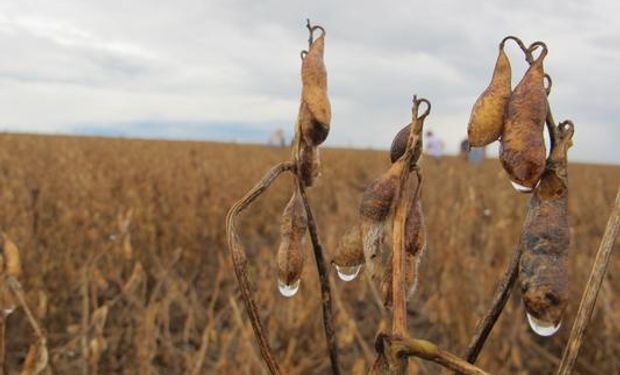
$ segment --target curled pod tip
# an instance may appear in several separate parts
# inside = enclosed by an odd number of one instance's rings
[[[290,286],[294,285],[300,278],[304,261],[303,247],[304,237],[307,227],[307,218],[302,198],[297,188],[296,189],[285,208],[282,217],[280,234],[281,240],[277,255],[278,280],[280,285]]]
[[[499,54],[496,62],[491,81],[487,87],[477,99],[472,109],[468,125],[468,141],[471,146],[476,147],[486,146],[499,138],[503,132],[506,109],[511,93],[511,68],[509,60],[503,49],[503,44],[500,44]]]

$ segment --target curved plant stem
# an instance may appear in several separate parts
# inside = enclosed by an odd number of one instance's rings
[[[572,329],[568,344],[564,351],[562,361],[557,372],[558,375],[566,375],[571,374],[582,343],[586,328],[590,320],[601,284],[606,273],[607,267],[614,244],[620,228],[620,187],[616,196],[614,205],[605,230],[601,243],[597,252],[589,279],[586,285]]]
[[[405,336],[400,336],[380,334],[377,339],[382,341],[382,343],[377,342],[376,346],[382,349],[385,356],[393,359],[413,356],[437,363],[448,369],[456,371],[466,375],[488,375],[488,373],[453,354],[443,350],[434,344],[425,340],[415,339]]]
[[[247,258],[244,250],[238,238],[235,227],[235,221],[236,217],[267,189],[277,178],[281,174],[286,171],[290,171],[294,169],[294,164],[290,162],[282,162],[271,168],[255,186],[242,198],[233,205],[229,211],[226,218],[226,231],[229,250],[230,250],[235,272],[252,326],[259,345],[260,352],[271,374],[281,374],[280,368],[274,357],[268,341],[255,303],[252,297],[252,293],[249,281],[247,275]]]
[[[497,320],[501,314],[510,295],[513,286],[517,278],[519,261],[521,256],[522,248],[520,243],[515,250],[512,258],[505,271],[499,284],[496,289],[491,305],[485,315],[476,327],[476,331],[469,344],[466,352],[464,356],[469,363],[475,363],[482,348]]]
[[[336,335],[333,323],[332,302],[328,271],[323,253],[323,250],[319,239],[318,232],[311,208],[308,201],[301,179],[297,178],[298,184],[306,212],[308,229],[310,235],[320,283],[324,330],[325,331],[327,346],[329,353],[332,371],[334,375],[340,374],[338,363],[338,351]]]

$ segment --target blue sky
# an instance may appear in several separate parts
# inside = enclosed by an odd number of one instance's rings
[[[305,17],[327,28],[326,60],[333,111],[332,131],[326,145],[387,148],[397,130],[409,120],[411,95],[415,92],[433,101],[433,112],[427,123],[446,143],[448,151],[455,152],[465,133],[472,104],[489,82],[500,39],[511,33],[529,42],[542,39],[550,48],[544,65],[555,81],[550,99],[556,120],[573,119],[576,125],[575,144],[569,155],[574,160],[620,164],[620,152],[615,142],[620,139],[619,113],[620,61],[620,3],[612,1],[435,1],[431,3],[416,1],[367,2],[352,1],[175,1],[53,1],[4,0],[0,5],[0,45],[4,57],[0,61],[0,130],[11,131],[229,140],[261,142],[275,129],[284,128],[289,135],[296,116],[300,90],[300,50],[306,47]],[[513,64],[513,84],[517,84],[527,65],[513,45],[506,48]]]

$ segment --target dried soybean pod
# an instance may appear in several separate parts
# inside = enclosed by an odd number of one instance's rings
[[[298,163],[299,171],[299,175],[301,179],[304,186],[308,187],[312,186],[314,182],[320,175],[320,164],[319,151],[318,147],[302,144]]]
[[[426,246],[426,230],[421,201],[420,199],[416,199],[414,203],[411,206],[405,224],[405,236],[404,241],[405,251],[412,256],[421,256]]]
[[[411,123],[401,129],[394,138],[390,148],[390,158],[391,162],[394,162],[400,158],[405,152],[410,134],[411,127]],[[422,137],[418,137],[418,142],[414,146],[414,152],[411,163],[412,166],[416,165],[422,153],[423,142]]]
[[[369,185],[363,194],[360,209],[362,241],[366,263],[371,274],[375,272],[375,258],[380,252],[383,241],[386,221],[387,221],[398,184],[399,178],[405,165],[405,161],[400,159],[390,167],[386,173]]]
[[[556,144],[550,156],[544,173],[530,200],[522,234],[523,252],[520,261],[519,274],[523,299],[531,326],[540,335],[551,335],[557,331],[569,296],[567,255],[569,244],[569,229],[567,217],[568,182],[567,177],[567,150],[572,145],[573,125],[569,120],[555,128]]]
[[[364,256],[361,235],[359,225],[353,225],[344,234],[339,243],[335,254],[332,260],[332,263],[337,266],[344,267],[351,267],[361,265],[364,263]]]
[[[499,138],[503,132],[506,109],[511,93],[511,68],[509,60],[504,50],[504,44],[507,38],[499,44],[499,54],[496,62],[491,81],[488,86],[477,99],[473,107],[468,125],[468,141],[471,146],[478,147],[486,146]]]
[[[404,259],[405,265],[405,285],[407,292],[407,298],[414,294],[417,285],[418,275],[418,266],[420,262],[420,257],[411,255],[410,253],[406,253]],[[383,298],[383,302],[386,307],[392,306],[392,257],[391,253],[389,259],[386,263],[386,265],[381,282],[380,288]]]
[[[329,132],[331,119],[331,107],[327,93],[327,74],[324,62],[324,54],[325,32],[323,28],[319,26],[311,27],[308,23],[308,28],[310,32],[310,46],[308,52],[302,55],[302,107],[300,111],[301,128],[305,142],[310,145],[316,146],[322,143],[326,138]],[[312,40],[312,35],[315,30],[320,30],[321,34],[316,40]]]
[[[543,135],[543,131],[547,111],[543,61],[547,53],[547,49],[543,42],[534,42],[527,51],[531,51],[541,45],[542,51],[540,55],[531,65],[511,95],[508,103],[507,116],[503,134],[501,139],[500,158],[502,165],[512,181],[517,184],[523,186],[522,191],[531,191],[536,185],[545,169],[546,150]]]
[[[1,272],[5,272],[9,275],[17,279],[21,278],[22,272],[22,266],[19,251],[17,247],[9,238],[2,234],[0,234],[1,247],[0,251],[2,260],[2,267]]]
[[[303,201],[297,187],[295,191],[285,208],[282,217],[281,228],[280,232],[281,240],[277,255],[278,279],[281,292],[285,288],[292,289],[293,294],[297,291],[297,287],[301,274],[304,260],[303,247],[304,237],[307,226],[307,219]]]
[[[390,149],[390,159],[392,163],[399,159],[405,152],[407,148],[408,142],[411,132],[411,128],[412,124],[415,124],[414,132],[419,135],[417,143],[414,146],[414,150],[411,162],[412,166],[416,165],[422,153],[423,141],[421,136],[425,119],[430,113],[431,106],[427,99],[418,99],[414,96],[414,101],[417,102],[415,109],[421,103],[425,103],[427,107],[426,111],[418,118],[417,114],[413,114],[413,121],[401,129],[396,135],[392,142]]]

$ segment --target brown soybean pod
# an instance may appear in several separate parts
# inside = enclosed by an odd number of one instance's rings
[[[350,227],[345,233],[341,239],[336,250],[336,253],[332,259],[332,263],[340,267],[351,267],[361,265],[365,262],[360,228],[357,224]]]
[[[568,121],[561,124],[556,130],[556,143],[540,182],[530,199],[521,239],[523,251],[520,261],[519,275],[523,299],[527,312],[536,319],[547,324],[556,326],[560,323],[569,296],[568,277],[568,265],[567,261],[569,242],[569,229],[567,215],[568,186],[567,182],[567,150],[572,145],[573,125]]]
[[[311,42],[308,52],[302,55],[302,106],[300,112],[301,129],[305,142],[309,145],[317,146],[325,140],[329,132],[331,117],[331,107],[327,92],[327,73],[324,62],[324,51],[325,33],[323,29],[318,26],[313,27],[309,27],[311,34],[316,28],[322,31],[321,35],[315,40]]]
[[[500,159],[502,165],[512,181],[528,188],[534,188],[545,170],[545,163],[546,151],[543,134],[547,109],[546,100],[546,92],[544,84],[544,74],[543,61],[547,53],[547,47],[541,42],[535,42],[528,50],[530,51],[539,46],[543,48],[541,54],[531,65],[511,95],[508,103],[507,114],[504,130],[501,140]]]
[[[301,275],[304,260],[303,247],[304,237],[307,226],[307,218],[302,198],[297,186],[292,196],[285,208],[282,216],[280,236],[281,240],[277,255],[278,278],[283,283],[287,285],[291,285],[299,279]]]
[[[320,176],[320,169],[321,169],[319,153],[319,147],[308,145],[302,142],[298,163],[299,172],[299,176],[304,186],[309,187],[313,185],[315,180]]]
[[[486,146],[499,138],[503,132],[506,109],[511,93],[511,68],[509,60],[504,50],[504,44],[507,39],[503,39],[499,46],[499,53],[496,62],[491,81],[488,86],[477,99],[472,109],[468,126],[468,141],[471,146],[478,147]]]

